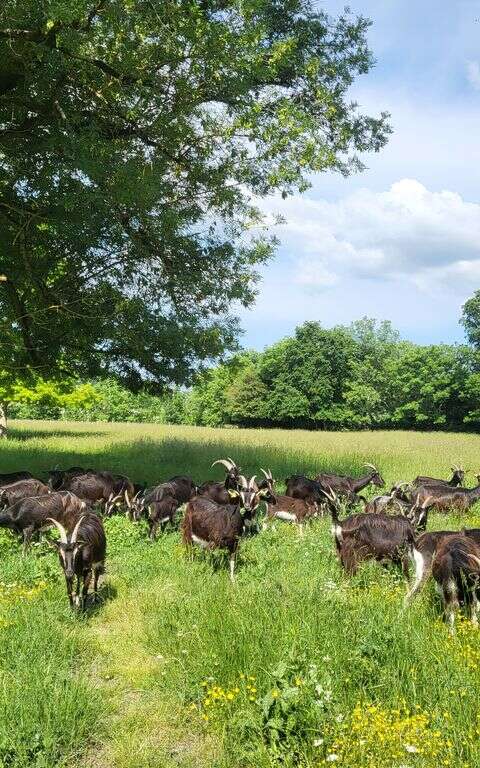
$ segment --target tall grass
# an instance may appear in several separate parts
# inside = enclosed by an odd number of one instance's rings
[[[480,638],[467,622],[461,622],[456,637],[451,639],[440,619],[440,608],[431,585],[409,610],[403,610],[404,585],[397,571],[368,563],[353,580],[340,573],[332,548],[328,520],[315,521],[302,537],[285,523],[242,543],[236,584],[230,584],[221,556],[198,554],[191,561],[182,550],[177,532],[169,532],[153,544],[146,540],[144,527],[117,517],[106,522],[109,545],[106,602],[83,619],[69,613],[55,556],[44,544],[24,559],[6,533],[0,540],[0,581],[37,589],[30,598],[17,593],[4,608],[4,623],[0,630],[0,766],[81,765],[122,768],[213,766],[217,768],[340,765],[348,768],[410,766],[479,766]],[[150,483],[187,470],[198,481],[215,475],[209,464],[218,457],[232,454],[248,475],[267,465],[281,482],[292,472],[324,469],[359,472],[364,461],[377,463],[388,484],[421,473],[445,475],[453,461],[475,469],[480,441],[475,435],[408,433],[329,433],[229,430],[143,425],[30,423],[15,424],[14,437],[1,447],[2,471],[26,467],[38,473],[54,465],[82,464],[122,471]],[[435,517],[429,527],[480,525],[475,509],[466,519]]]

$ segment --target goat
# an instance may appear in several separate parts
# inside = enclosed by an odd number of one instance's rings
[[[269,468],[266,472],[264,469],[260,468],[262,473],[264,474],[264,479],[259,482],[258,485],[259,490],[268,490],[272,495],[274,491],[275,481],[273,477],[271,470]]]
[[[417,562],[415,556],[416,551],[413,525],[403,516],[397,516],[375,513],[353,515],[341,521],[338,516],[338,499],[333,492],[328,495],[331,501],[332,530],[338,555],[346,573],[355,574],[358,568],[359,563],[368,559],[374,559],[380,562],[390,561],[401,565],[403,573],[408,576],[408,568],[409,562]]]
[[[80,517],[77,521],[70,536],[63,524],[54,518],[48,518],[49,522],[53,523],[59,531],[60,536],[59,540],[55,542],[58,552],[60,564],[65,574],[67,593],[70,605],[85,608],[89,585],[93,575],[93,587],[94,597],[96,601],[99,575],[104,572],[104,565],[106,553],[106,538],[103,523],[97,515],[87,514]],[[73,582],[75,575],[77,579],[76,594],[73,598]],[[80,588],[82,584],[82,594],[80,599]]]
[[[319,482],[308,478],[302,475],[294,475],[285,479],[286,487],[286,495],[298,499],[302,499],[311,505],[324,504],[327,499],[327,495],[324,489]]]
[[[294,523],[300,526],[300,532],[303,532],[303,524],[318,513],[317,505],[313,505],[302,499],[298,499],[285,495],[274,495],[269,492],[269,498],[265,499],[267,510],[267,518],[272,519],[277,519]]]
[[[72,477],[89,473],[95,471],[90,469],[86,469],[76,466],[77,467],[72,467],[66,470],[61,470],[57,468],[48,471],[48,484],[51,490],[61,490],[63,483]]]
[[[447,512],[451,510],[459,512],[465,512],[478,501],[480,500],[480,484],[472,489],[444,486],[422,486],[412,493],[412,502],[417,507],[422,507],[441,512]]]
[[[453,487],[462,486],[467,471],[456,465],[452,465],[451,469],[453,474],[450,480],[440,479],[427,476],[417,476],[413,481],[411,485],[415,487],[436,485],[440,486],[448,486]]]
[[[204,482],[198,489],[198,494],[209,498],[219,504],[228,504],[232,501],[229,493],[229,489],[238,490],[238,482],[240,470],[231,458],[217,460],[213,462],[212,467],[218,464],[222,464],[226,470],[225,482],[209,481]]]
[[[187,476],[174,476],[169,480],[154,487],[137,493],[132,500],[131,511],[132,509],[133,519],[138,520],[152,504],[157,504],[170,497],[177,502],[175,510],[168,510],[168,517],[172,513],[173,520],[173,512],[180,506],[188,501],[195,495],[197,490],[195,484],[191,478]],[[159,515],[153,515],[161,523],[162,511],[159,507],[158,511]]]
[[[176,512],[180,505],[180,503],[176,497],[176,489],[174,484],[170,482],[165,482],[147,491],[141,499],[141,510],[147,510],[148,514],[149,532],[149,537],[154,540],[159,526],[163,526],[168,522],[173,523]]]
[[[6,486],[21,480],[33,479],[33,475],[27,471],[20,471],[16,472],[8,473],[4,474],[0,474],[0,487]]]
[[[92,504],[100,504],[104,506],[106,515],[111,513],[115,507],[120,507],[125,500],[128,514],[131,508],[131,501],[134,495],[134,485],[126,476],[113,474],[109,472],[101,472],[90,470],[82,474],[65,475],[61,486],[62,490],[69,490],[80,498]]]
[[[233,503],[229,505],[220,505],[203,496],[196,496],[188,502],[182,524],[182,536],[185,546],[190,547],[195,543],[206,549],[226,549],[229,554],[230,578],[233,582],[236,556],[240,538],[251,523],[260,501],[260,497],[254,476],[247,482],[243,476],[239,476],[239,490],[229,490]]]
[[[457,535],[459,533],[473,540],[476,544],[480,546],[480,529],[476,528],[472,529],[462,529],[462,532],[447,530],[442,530],[423,533],[416,540],[417,559],[416,578],[407,596],[407,602],[420,592],[430,575],[433,560],[437,550],[442,540],[447,536]]]
[[[440,541],[432,564],[432,574],[442,594],[444,606],[444,615],[453,633],[456,612],[461,603],[468,607],[471,619],[474,624],[478,625],[477,613],[479,608],[478,593],[480,582],[480,547],[470,538],[461,534],[454,534],[443,537]]]
[[[23,544],[24,552],[28,549],[33,533],[49,528],[48,518],[53,517],[67,527],[77,520],[79,515],[87,511],[87,505],[70,492],[54,492],[47,495],[23,499],[15,503],[5,512],[0,514],[0,527],[5,527],[23,536]]]
[[[5,508],[22,499],[36,496],[47,495],[50,491],[49,487],[39,480],[32,478],[18,481],[0,488],[0,508]]]
[[[360,477],[352,477],[326,473],[320,473],[313,479],[320,484],[322,488],[330,488],[338,497],[345,497],[350,501],[358,501],[361,497],[358,496],[358,492],[365,489],[370,483],[378,487],[382,487],[386,484],[375,466],[370,464],[364,464],[371,471]]]

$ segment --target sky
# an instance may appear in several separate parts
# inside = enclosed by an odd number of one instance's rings
[[[296,326],[307,320],[317,320],[325,327],[347,323],[365,316],[390,320],[403,337],[419,343],[456,342],[465,340],[459,321],[462,303],[480,286],[480,0],[350,0],[351,12],[369,17],[373,23],[368,36],[377,64],[369,73],[358,78],[350,94],[363,113],[376,115],[385,110],[391,113],[392,136],[384,150],[361,157],[368,169],[345,179],[336,173],[313,176],[311,188],[302,195],[264,200],[261,205],[267,214],[281,214],[286,223],[274,228],[281,245],[274,260],[262,270],[262,281],[255,307],[239,312],[244,332],[242,346],[259,349],[293,332]],[[317,4],[333,16],[342,12],[345,2],[326,0]]]

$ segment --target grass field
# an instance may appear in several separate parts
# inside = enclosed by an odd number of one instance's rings
[[[108,556],[101,603],[82,617],[71,613],[55,553],[44,542],[25,558],[10,533],[0,532],[0,766],[7,768],[82,766],[89,768],[253,768],[336,765],[352,768],[480,767],[480,633],[462,621],[454,638],[448,637],[431,584],[407,612],[401,608],[405,587],[397,572],[368,563],[353,580],[343,577],[333,553],[328,520],[315,521],[302,537],[286,523],[242,543],[236,583],[231,585],[221,557],[197,555],[192,562],[184,556],[178,532],[166,533],[154,543],[147,541],[144,526],[118,517],[107,520]],[[38,474],[52,466],[77,464],[121,471],[150,484],[186,471],[199,481],[216,475],[210,462],[225,455],[233,456],[248,476],[269,466],[280,483],[293,471],[311,473],[323,469],[358,473],[364,461],[377,463],[388,484],[423,473],[445,476],[452,461],[480,471],[480,436],[456,434],[387,432],[367,433],[326,433],[230,430],[144,425],[17,422],[8,441],[0,445],[0,472],[26,468]],[[474,510],[467,519],[435,517],[428,528],[480,526],[480,514]]]

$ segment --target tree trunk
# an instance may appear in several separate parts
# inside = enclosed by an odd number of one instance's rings
[[[0,438],[7,438],[7,407],[5,403],[0,403]]]

